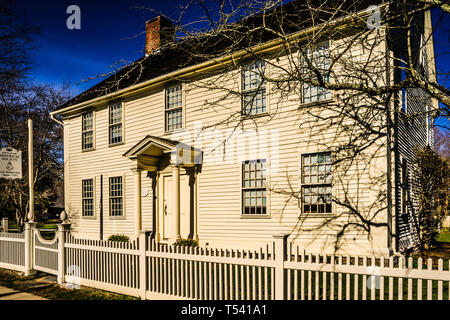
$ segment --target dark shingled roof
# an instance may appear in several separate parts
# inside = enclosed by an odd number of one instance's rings
[[[260,14],[239,21],[239,27],[229,31],[223,31],[217,35],[211,36],[201,36],[172,44],[159,50],[159,52],[139,59],[57,108],[57,110],[94,99],[175,71],[179,69],[197,64],[219,56],[240,50],[256,44],[265,42],[276,38],[276,34],[265,31],[249,32],[253,27],[261,25],[262,18]],[[303,0],[296,0],[267,12],[265,19],[275,30],[283,27],[284,34],[290,34],[311,26],[308,17],[310,13],[310,7]],[[328,21],[335,8],[339,8],[340,12],[336,17],[345,15],[366,9],[368,6],[386,1],[379,0],[343,1],[330,0],[326,1],[317,1],[317,5],[322,8],[329,8],[328,12],[324,10],[315,22],[319,23]],[[196,52],[192,53],[190,48],[195,48]],[[304,13],[305,19],[300,19]]]

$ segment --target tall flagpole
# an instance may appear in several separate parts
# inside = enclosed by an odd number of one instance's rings
[[[34,182],[33,171],[34,173],[33,164],[33,122],[31,118],[29,118],[28,121],[28,165],[29,187],[29,209],[28,218],[29,222],[34,222]]]

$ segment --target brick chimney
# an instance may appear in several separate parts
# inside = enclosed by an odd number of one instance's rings
[[[169,42],[174,40],[174,34],[175,26],[167,19],[161,16],[159,16],[146,22],[146,39],[145,54],[148,55]]]

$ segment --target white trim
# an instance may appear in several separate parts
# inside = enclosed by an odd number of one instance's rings
[[[299,197],[297,212],[298,212],[298,217],[311,218],[326,218],[333,217],[337,215],[337,208],[336,203],[332,200],[331,207],[332,213],[303,213],[303,202],[302,185],[303,187],[302,179],[303,165],[302,156],[305,155],[323,153],[331,153],[332,164],[331,165],[331,183],[332,197],[338,194],[337,184],[334,181],[334,167],[333,169],[334,151],[325,151],[314,148],[312,151],[308,150],[307,152],[303,152],[299,151],[298,154],[298,163],[299,163],[297,171],[298,190],[297,190]]]
[[[95,220],[96,218],[96,206],[97,208],[96,201],[96,176],[91,176],[93,177],[86,177],[81,179],[81,218],[84,219],[91,220]],[[93,215],[91,216],[87,216],[83,215],[84,206],[83,205],[83,180],[92,180],[93,194]]]
[[[95,119],[96,114],[95,110],[91,109],[93,110],[87,110],[81,113],[81,151],[83,152],[87,152],[96,150],[96,129],[95,131],[96,123]],[[83,133],[85,133],[85,131],[83,131],[83,116],[84,116],[92,111],[92,136],[93,142],[92,140],[93,146],[90,148],[83,148],[84,141],[83,140]]]
[[[163,131],[165,135],[170,134],[176,133],[180,131],[184,131],[185,125],[185,99],[186,101],[185,87],[184,83],[176,83],[178,84],[174,84],[164,87],[163,94],[163,101],[164,99],[163,108],[163,113],[164,111],[163,118],[164,122],[163,127]],[[181,128],[171,129],[173,130],[168,130],[166,126],[166,118],[167,110],[171,110],[170,109],[166,109],[167,103],[167,90],[170,89],[175,88],[177,87],[181,87],[181,111],[182,115]]]
[[[107,131],[108,147],[112,147],[124,144],[125,143],[124,126],[125,128],[124,103],[125,102],[122,101],[118,102],[112,102],[107,105],[107,118],[108,120]],[[120,103],[121,111],[121,141],[116,143],[111,143],[110,131],[111,123],[111,115],[110,110],[111,106],[116,105]],[[118,124],[113,124],[116,125]]]
[[[265,88],[261,88],[252,90],[246,90],[249,91],[254,91],[255,95],[259,90],[265,89],[265,99],[266,103],[265,108],[267,109],[263,112],[254,114],[244,114],[244,95],[245,93],[243,89],[243,69],[248,66],[254,64],[258,62],[264,62],[264,76],[268,76],[268,63],[263,59],[257,59],[239,66],[239,81],[238,85],[239,87],[239,91],[241,95],[240,100],[240,108],[239,112],[241,117],[251,118],[256,117],[264,116],[269,114],[269,102],[268,98],[269,94],[268,90],[269,86],[268,85],[268,81],[265,82]]]
[[[240,187],[240,219],[270,219],[271,217],[270,207],[270,203],[269,196],[270,198],[270,193],[268,189],[269,181],[268,177],[269,175],[269,162],[267,158],[260,158],[250,159],[246,157],[246,160],[242,160],[239,164],[240,168],[240,183],[239,181]],[[258,160],[265,160],[266,166],[266,183],[265,187],[266,195],[266,214],[245,214],[243,208],[244,208],[243,195],[244,188],[243,187],[243,166],[244,162],[249,161],[255,161]],[[256,188],[256,187],[252,189],[263,189],[261,188]],[[246,189],[251,189],[250,187]]]
[[[107,194],[108,204],[108,219],[113,220],[125,220],[126,218],[126,200],[125,195],[126,185],[125,180],[126,176],[124,172],[120,174],[112,174],[107,176],[108,186]],[[116,178],[118,177],[122,177],[122,215],[118,216],[112,216],[111,213],[110,198],[111,200],[110,193],[110,179],[112,178]]]

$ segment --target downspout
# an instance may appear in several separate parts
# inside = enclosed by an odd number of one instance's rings
[[[387,168],[386,172],[387,178],[387,243],[387,247],[389,251],[389,256],[393,255],[392,244],[392,240],[393,236],[392,231],[392,168],[392,159],[391,152],[392,154],[391,143],[391,122],[390,101],[392,96],[391,94],[386,97],[385,105],[386,111],[386,135],[387,133],[386,139]],[[387,23],[386,33],[385,37],[385,48],[386,80],[387,85],[390,85],[391,81],[390,72],[391,72],[390,63],[390,53],[389,49],[390,41],[389,24]]]
[[[103,175],[100,175],[100,212],[100,220],[99,218],[100,224],[100,240],[103,240]]]
[[[51,111],[50,113],[51,119],[57,123],[63,126],[65,125],[60,121],[55,118],[54,119],[54,115]]]

